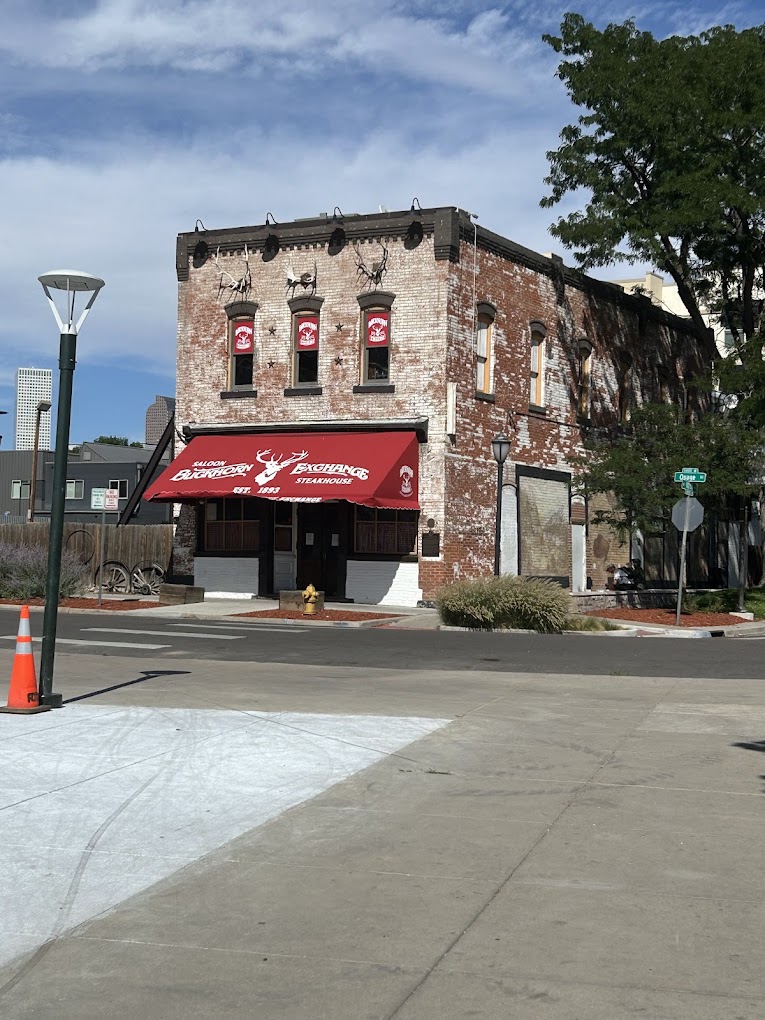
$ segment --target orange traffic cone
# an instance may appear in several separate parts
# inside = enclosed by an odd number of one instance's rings
[[[21,610],[15,655],[12,670],[7,708],[0,708],[0,712],[29,714],[48,710],[50,706],[41,706],[39,700],[31,638],[29,608],[25,605]]]

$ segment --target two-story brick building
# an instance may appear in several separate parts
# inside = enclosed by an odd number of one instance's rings
[[[207,591],[264,594],[313,583],[332,596],[364,602],[412,605],[431,598],[440,586],[455,579],[490,573],[493,565],[497,474],[490,440],[504,429],[513,441],[503,478],[502,571],[557,578],[577,590],[604,584],[606,564],[620,554],[614,537],[592,526],[585,499],[572,494],[570,456],[581,451],[585,430],[627,421],[631,403],[647,399],[683,400],[702,366],[688,323],[623,290],[593,279],[478,226],[456,207],[401,212],[333,217],[180,234],[176,245],[179,306],[176,420],[188,445],[147,493],[147,499],[182,502],[175,545]]]

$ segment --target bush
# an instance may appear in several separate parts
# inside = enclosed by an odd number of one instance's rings
[[[19,546],[0,542],[0,598],[25,600],[44,597],[47,574],[47,546]],[[62,555],[59,597],[66,598],[82,590],[85,583],[83,566],[78,557],[69,550],[64,550]]]
[[[563,630],[571,612],[571,601],[568,592],[554,582],[543,579],[529,579],[508,575],[457,582],[442,589],[436,596],[436,605],[443,623],[450,626],[458,626],[482,630],[515,629],[528,629],[546,633],[558,633]]]

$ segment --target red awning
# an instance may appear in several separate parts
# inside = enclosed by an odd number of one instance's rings
[[[176,501],[201,498],[248,496],[295,502],[318,502],[341,499],[370,507],[404,509],[418,509],[418,442],[414,432],[360,432],[205,435],[196,436],[147,491],[144,499],[159,501]]]

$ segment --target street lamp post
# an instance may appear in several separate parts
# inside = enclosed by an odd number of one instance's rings
[[[53,693],[53,676],[63,540],[64,511],[73,379],[78,332],[104,283],[102,279],[78,271],[55,270],[38,277],[60,330],[59,386],[53,481],[51,500],[46,587],[39,687],[40,704],[55,708],[62,707],[62,695]],[[75,321],[75,302],[78,293],[87,295],[87,303]],[[65,309],[62,317],[51,293],[51,289],[65,296]]]
[[[29,522],[34,522],[37,483],[37,475],[39,444],[40,423],[42,414],[51,410],[51,401],[40,401],[37,406],[34,439],[34,447],[28,516]]]
[[[497,479],[497,493],[494,552],[494,576],[500,576],[501,527],[502,495],[504,465],[510,450],[510,441],[505,433],[501,432],[491,441],[492,452],[497,465],[498,472]]]

